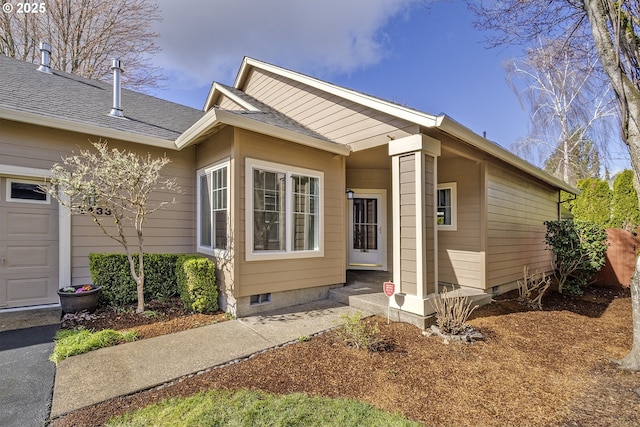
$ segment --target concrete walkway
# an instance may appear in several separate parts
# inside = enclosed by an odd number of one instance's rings
[[[196,372],[240,358],[335,327],[340,323],[340,315],[356,311],[347,306],[330,300],[324,300],[303,305],[262,315],[214,324],[178,333],[110,347],[71,357],[60,362],[57,367],[50,417],[55,418],[69,412],[119,396],[150,388]]]

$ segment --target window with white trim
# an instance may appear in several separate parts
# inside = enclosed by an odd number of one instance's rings
[[[213,254],[215,250],[228,250],[228,219],[229,193],[228,188],[229,176],[229,163],[225,162],[202,170],[198,171],[198,183],[197,187],[198,201],[198,246],[200,251]]]
[[[271,259],[322,255],[321,231],[322,215],[322,196],[323,176],[322,172],[288,166],[247,158],[246,169],[247,211],[246,216],[247,228],[247,259]]]
[[[457,183],[453,182],[447,183],[438,184],[437,195],[437,224],[439,230],[448,230],[453,231],[457,230]]]
[[[50,204],[50,199],[49,194],[46,192],[42,182],[31,181],[8,178],[6,182],[7,189],[6,196],[7,201],[14,202]]]

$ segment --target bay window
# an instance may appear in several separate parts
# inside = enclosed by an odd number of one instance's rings
[[[246,217],[247,231],[247,259],[271,259],[287,257],[322,256],[321,234],[323,173],[320,172],[251,159],[247,159],[246,179],[247,203]]]

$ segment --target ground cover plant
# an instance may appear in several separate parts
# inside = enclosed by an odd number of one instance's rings
[[[171,398],[186,397],[208,390],[258,390],[279,394],[305,393],[310,396],[356,399],[384,410],[399,411],[406,417],[429,426],[622,426],[640,426],[640,373],[620,370],[609,361],[627,354],[631,345],[631,303],[628,289],[604,289],[588,287],[582,296],[573,298],[548,291],[543,300],[543,310],[533,310],[520,303],[518,291],[497,298],[495,302],[474,311],[467,323],[484,334],[486,341],[471,344],[445,344],[437,337],[425,338],[419,329],[406,323],[386,323],[386,319],[376,319],[381,339],[394,344],[383,351],[350,348],[341,340],[336,331],[330,332],[258,355],[243,362],[219,368],[163,387],[109,400],[53,420],[51,427],[104,425],[110,418]]]
[[[68,357],[85,353],[89,351],[111,346],[122,343],[134,341],[137,337],[137,333],[134,331],[119,332],[112,329],[105,329],[93,332],[81,327],[72,329],[62,329],[57,332],[54,338],[55,344],[50,360],[56,364]]]

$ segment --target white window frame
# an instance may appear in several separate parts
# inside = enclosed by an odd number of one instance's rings
[[[447,183],[442,183],[437,185],[437,190],[451,190],[451,224],[437,224],[437,229],[440,231],[457,231],[457,182],[449,182]],[[436,212],[436,224],[437,222],[437,218],[438,202],[439,198],[436,194],[436,204],[435,208]]]
[[[9,202],[23,203],[40,204],[50,204],[51,202],[49,193],[45,193],[46,200],[35,200],[15,198],[11,197],[11,184],[15,182],[16,183],[30,184],[33,185],[44,186],[46,185],[44,181],[40,181],[29,180],[14,178],[6,178],[6,201]]]
[[[290,259],[320,257],[324,257],[324,173],[320,171],[286,165],[257,159],[246,158],[245,165],[245,244],[246,261],[253,261]],[[287,222],[285,228],[285,250],[281,251],[254,251],[254,244],[253,218],[254,204],[253,170],[258,169],[271,172],[284,173],[286,177],[284,194],[285,200],[285,217]],[[295,251],[291,249],[291,217],[293,206],[290,184],[291,175],[300,175],[319,179],[319,200],[318,213],[319,217],[318,232],[318,248],[313,250]]]
[[[197,189],[196,193],[197,203],[196,210],[197,208],[197,236],[197,252],[215,256],[224,256],[229,252],[230,236],[230,183],[230,162],[229,158],[201,169],[197,170]],[[201,208],[201,178],[225,167],[227,168],[227,228],[226,232],[227,244],[227,249],[223,249],[215,248],[215,237],[213,234],[213,223],[210,215],[209,221],[211,221],[212,233],[211,240],[211,247],[202,246],[201,239],[201,227],[202,223]]]

